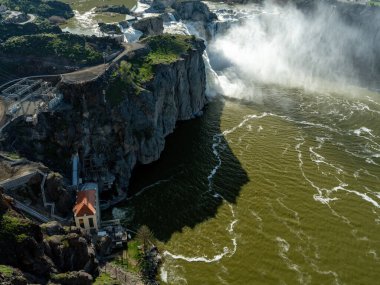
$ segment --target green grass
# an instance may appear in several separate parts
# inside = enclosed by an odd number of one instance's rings
[[[101,63],[103,60],[103,47],[110,45],[112,50],[115,50],[121,48],[118,44],[108,41],[105,39],[98,39],[90,38],[78,35],[68,34],[55,34],[47,33],[45,34],[15,36],[8,39],[4,42],[0,44],[0,51],[5,54],[10,56],[15,54],[16,55],[42,57],[51,56],[59,58],[64,58],[76,64],[90,64]]]
[[[93,8],[96,7],[106,5],[104,4],[111,5],[124,5],[129,8],[132,8],[138,2],[135,0],[106,0],[108,1],[100,0],[88,0],[84,1],[74,0],[60,0],[70,5],[73,9],[77,10],[81,13],[88,11]]]
[[[138,248],[139,245],[137,241],[129,241],[128,244],[127,255],[127,259],[122,259],[121,256],[112,261],[112,263],[120,267],[126,271],[128,271],[134,273],[139,273],[140,271],[139,263],[141,256],[140,250]]]
[[[5,41],[1,46],[5,53],[10,54],[16,53],[22,55],[41,56],[54,56],[66,58],[72,61],[76,61],[101,62],[102,58],[102,54],[94,49],[86,42],[84,38],[68,35],[46,34],[37,34],[39,35],[20,36],[12,37]]]
[[[0,217],[0,240],[5,241],[7,241],[19,243],[26,239],[28,237],[28,233],[31,231],[32,223],[27,220],[20,218],[12,216],[8,213],[6,213]]]
[[[9,8],[18,11],[26,13],[35,14],[43,17],[48,18],[53,15],[62,17],[67,19],[74,16],[73,12],[69,5],[59,1],[34,0],[0,0],[0,4],[3,4]]]
[[[164,34],[164,35],[149,37],[143,41],[150,49],[150,52],[143,58],[132,61],[132,65],[134,65],[132,69],[134,72],[134,79],[138,82],[143,83],[148,81],[152,79],[154,75],[154,70],[156,65],[163,64],[170,64],[178,60],[182,54],[186,54],[188,50],[192,48],[191,40],[195,39],[191,36],[177,35]]]
[[[181,54],[185,53],[192,47],[191,40],[194,39],[192,36],[163,34],[163,35],[149,37],[145,40],[143,42],[147,44],[151,48],[151,52],[147,56],[145,61],[153,65],[162,64],[168,64],[178,60]]]
[[[20,155],[16,152],[8,152],[10,153],[5,153],[4,155],[9,158],[13,160],[16,160],[21,159]]]
[[[146,38],[143,42],[149,48],[149,52],[143,56],[139,56],[127,62],[125,61],[121,61],[119,68],[112,74],[109,87],[108,88],[106,94],[107,101],[112,105],[118,105],[123,101],[126,93],[132,90],[134,94],[139,94],[142,90],[141,86],[143,86],[154,78],[155,70],[158,64],[170,64],[178,60],[182,55],[187,53],[192,48],[195,37],[182,35],[173,35],[165,34],[163,35],[155,36]]]
[[[380,1],[369,1],[367,4],[371,6],[379,6],[380,8]]]
[[[60,28],[56,26],[51,24],[48,20],[42,18],[38,18],[33,22],[31,22],[24,25],[12,24],[8,24],[0,23],[0,40],[4,41],[5,40],[13,36],[18,36],[35,34],[44,33],[61,33]]]
[[[0,265],[0,273],[4,276],[9,278],[10,277],[13,275],[14,271],[12,267],[4,265]]]
[[[120,283],[120,282],[112,278],[109,274],[105,273],[101,273],[96,279],[94,283],[92,284],[97,285],[119,285]]]

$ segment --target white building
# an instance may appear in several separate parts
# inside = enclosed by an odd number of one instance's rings
[[[100,226],[100,212],[98,192],[98,185],[95,183],[85,183],[77,193],[76,203],[73,209],[75,222],[77,227],[81,227],[87,231],[98,230]]]

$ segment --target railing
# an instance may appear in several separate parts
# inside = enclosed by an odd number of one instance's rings
[[[36,211],[30,207],[15,199],[14,200],[14,206],[20,210],[25,212],[42,222],[47,222],[51,221],[49,218]]]
[[[0,187],[4,188],[6,190],[11,190],[25,184],[26,183],[30,180],[30,178],[34,176],[38,172],[29,172],[25,174],[23,174],[9,179],[3,180],[5,181],[0,182]]]
[[[38,174],[42,175],[43,177],[40,187],[44,208],[50,207],[50,216],[53,218],[58,220],[62,222],[66,221],[65,219],[55,215],[55,203],[47,202],[44,186],[47,178],[47,174],[39,170],[20,175],[0,182],[0,187],[4,188],[4,190],[9,191],[25,184],[34,176]],[[50,220],[41,214],[37,212],[31,208],[25,205],[21,202],[14,199],[19,209],[24,211],[35,217],[40,220],[45,222]]]

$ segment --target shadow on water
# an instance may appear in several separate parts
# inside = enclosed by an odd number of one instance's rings
[[[206,108],[203,116],[193,120],[179,123],[174,133],[167,137],[165,149],[158,161],[148,165],[140,165],[135,168],[130,185],[129,195],[135,195],[132,199],[117,207],[124,208],[132,219],[125,223],[132,229],[136,229],[141,225],[146,224],[152,229],[158,239],[162,241],[168,241],[172,234],[181,230],[185,227],[193,227],[202,222],[215,216],[223,201],[220,197],[215,197],[216,192],[221,195],[230,203],[235,203],[242,186],[248,182],[248,175],[234,155],[223,137],[219,148],[220,156],[223,162],[212,181],[212,191],[209,191],[209,182],[208,177],[218,162],[212,148],[214,135],[221,133],[220,126],[220,119],[224,104],[221,100],[217,100],[210,103]]]

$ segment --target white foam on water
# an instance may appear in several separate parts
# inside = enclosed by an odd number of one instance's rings
[[[372,97],[367,96],[368,101],[369,101],[374,104],[380,106],[380,103],[378,102],[377,102],[371,98]]]
[[[150,189],[154,188],[154,187],[167,182],[170,182],[172,177],[168,178],[170,179],[164,179],[157,181],[154,183],[147,186],[143,188],[135,194],[132,196],[127,198],[127,200],[130,200],[136,197],[141,195],[142,194],[146,191]]]
[[[302,136],[298,139],[303,140],[295,146],[295,149],[298,154],[299,166],[300,171],[304,178],[318,193],[313,195],[314,200],[322,203],[323,204],[327,204],[331,201],[337,200],[337,198],[334,198],[324,197],[323,192],[323,190],[317,186],[314,182],[309,179],[303,169],[303,164],[301,147],[305,142],[304,138]]]
[[[235,213],[231,204],[228,204],[229,208],[230,206],[231,214],[233,219],[226,229],[231,236],[232,236],[231,240],[232,244],[232,249],[228,248],[229,247],[224,247],[222,252],[212,257],[202,256],[190,257],[178,254],[174,254],[168,251],[164,251],[163,254],[164,256],[169,257],[173,259],[182,260],[188,262],[195,262],[212,263],[220,261],[222,258],[227,257],[231,257],[236,253],[237,247],[237,240],[236,236],[234,232],[234,228],[238,221],[235,217]]]
[[[377,254],[376,250],[374,249],[370,249],[368,252],[369,255],[372,255],[373,259],[377,261],[379,261],[380,259]]]
[[[366,194],[368,193],[362,193],[358,191],[354,190],[352,190],[343,188],[339,190],[343,190],[349,193],[355,194],[356,195],[361,198],[365,201],[369,202],[370,203],[377,208],[380,208],[380,204],[373,199]]]
[[[143,34],[141,31],[135,29],[131,26],[126,29],[123,29],[123,33],[125,38],[125,42],[132,43],[138,41]]]
[[[74,15],[73,20],[77,22],[77,27],[73,28],[67,27],[62,30],[66,31],[79,34],[91,34],[95,35],[100,36],[101,33],[99,28],[98,23],[95,18],[95,12],[96,6],[88,11],[87,11],[83,13],[78,12],[80,11],[74,10]]]
[[[161,266],[160,269],[160,278],[162,282],[167,283],[168,283],[168,271],[165,270],[163,266]]]
[[[311,264],[310,264],[314,271],[322,275],[332,275],[334,278],[334,283],[337,285],[339,285],[340,284],[339,279],[339,277],[337,273],[331,270],[321,270],[316,264],[312,262]]]
[[[290,248],[290,244],[284,239],[280,237],[276,237],[276,239],[279,249],[278,255],[281,257],[289,269],[295,271],[297,275],[297,278],[300,284],[309,284],[310,282],[310,276],[306,276],[304,275],[306,274],[301,271],[301,267],[292,261],[287,255],[288,252]]]
[[[332,163],[328,163],[330,162],[326,161],[326,158],[321,155],[314,150],[316,148],[314,147],[309,147],[310,157],[311,160],[319,166],[319,164],[324,164],[332,168],[339,174],[343,174],[345,172],[341,168],[337,166]],[[322,142],[317,148],[317,149],[321,149],[322,145]]]
[[[132,13],[133,12],[136,14],[143,13],[152,6],[149,6],[151,5],[144,3],[140,3],[142,2],[138,1],[134,9],[132,9]]]
[[[373,137],[376,137],[371,133],[374,132],[370,129],[365,127],[360,127],[360,128],[353,131],[354,134],[358,136],[362,136],[363,133],[368,134]]]
[[[366,158],[365,160],[368,164],[372,164],[375,165],[380,166],[380,164],[377,164],[374,160],[370,158]]]
[[[351,106],[352,110],[358,111],[363,112],[361,111],[366,111],[378,114],[380,114],[380,111],[371,109],[370,107],[362,102],[356,102],[352,105]],[[372,100],[371,102],[377,104],[376,102]]]

